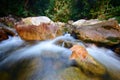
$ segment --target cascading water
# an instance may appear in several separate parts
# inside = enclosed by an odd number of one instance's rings
[[[31,43],[22,40],[18,37],[11,37],[7,40],[4,41],[0,43],[0,80],[92,80],[88,78],[90,77],[84,77],[80,76],[82,75],[71,73],[75,71],[70,70],[71,72],[68,71],[69,75],[70,74],[68,78],[68,76],[61,76],[63,72],[61,72],[69,68],[74,67],[73,62],[74,61],[69,60],[69,58],[72,52],[67,48],[65,48],[63,42],[65,41],[69,41],[72,43],[77,41],[68,35],[64,35],[66,36],[60,36],[53,40],[44,41],[33,43],[29,44]],[[116,80],[119,79],[120,69],[119,65],[120,65],[119,57],[115,56],[115,54],[111,51],[107,49],[95,47],[96,46],[89,46],[85,49],[87,49],[89,54],[102,64],[108,69],[108,71],[112,70],[113,72],[113,74],[118,74]],[[76,72],[80,72],[75,68]],[[97,80],[104,80],[102,79],[94,79]],[[84,44],[80,43],[78,43],[82,45]],[[76,76],[71,76],[73,75],[78,75]],[[108,78],[111,80],[114,80],[112,79]],[[74,78],[77,77],[79,78]],[[111,71],[110,73],[112,73]]]
[[[119,67],[120,63],[120,57],[118,57],[115,53],[110,50],[105,48],[101,48],[94,45],[90,45],[87,49],[90,55],[92,56],[106,67],[110,73],[112,75],[116,77],[118,77],[119,80],[120,80],[120,65]]]

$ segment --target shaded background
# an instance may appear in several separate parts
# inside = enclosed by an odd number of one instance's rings
[[[12,15],[20,17],[37,16],[46,16],[50,17],[53,21],[61,21],[65,22],[69,20],[77,20],[82,18],[85,19],[97,18],[100,19],[106,19],[115,17],[119,22],[120,20],[120,0],[11,0],[1,0],[0,3],[0,16],[7,16],[11,14]]]

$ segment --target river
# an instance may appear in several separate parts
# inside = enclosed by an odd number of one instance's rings
[[[120,57],[119,57],[113,52],[109,49],[108,49],[101,47],[97,47],[97,46],[93,44],[88,44],[90,45],[86,46],[86,49],[91,56],[105,67],[107,71],[107,76],[100,78],[95,77],[91,77],[88,75],[84,75],[84,72],[80,71],[79,70],[74,64],[74,61],[70,60],[69,58],[72,53],[70,49],[69,48],[65,48],[64,45],[64,41],[70,41],[72,42],[77,41],[68,35],[64,35],[66,36],[61,36],[54,39],[55,40],[37,41],[26,41],[19,39],[21,38],[17,36],[13,37],[9,37],[9,39],[4,41],[0,42],[0,80],[120,80]],[[58,40],[63,41],[63,43],[61,44],[57,44]],[[84,46],[85,45],[81,42],[79,42],[79,44]]]

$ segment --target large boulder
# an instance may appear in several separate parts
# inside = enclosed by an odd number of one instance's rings
[[[21,38],[25,40],[46,40],[55,38],[57,36],[61,35],[61,31],[60,31],[58,26],[53,23],[49,18],[45,17],[41,16],[43,17],[30,17],[23,19],[21,19],[23,20],[15,25],[16,30]]]
[[[71,60],[75,60],[77,63],[77,64],[80,68],[80,69],[84,70],[83,71],[86,75],[95,76],[104,76],[106,74],[106,70],[105,67],[98,62],[94,59],[93,58],[93,57],[89,55],[87,51],[83,46],[79,45],[75,44],[77,45],[73,45],[73,47],[69,49],[72,51],[72,55],[70,57]]]
[[[71,33],[77,36],[78,39],[89,42],[92,42],[101,43],[99,44],[103,43],[105,45],[114,45],[120,43],[120,27],[117,22],[116,20],[111,19],[109,20],[100,21],[96,20],[81,20],[80,22],[80,20],[76,22],[73,23],[72,29]]]

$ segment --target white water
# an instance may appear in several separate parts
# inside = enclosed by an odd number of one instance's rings
[[[119,74],[120,77],[120,57],[119,57],[112,51],[108,49],[102,47],[98,47],[94,45],[90,45],[87,49],[87,50],[92,57],[93,57],[102,64],[107,67],[108,71]]]
[[[36,80],[40,79],[45,80],[43,79],[48,80],[54,80],[52,79],[56,80],[52,76],[56,75],[59,71],[59,70],[63,69],[68,66],[70,66],[71,62],[69,59],[70,54],[71,56],[71,51],[68,49],[54,44],[56,41],[61,40],[72,40],[70,41],[75,40],[71,37],[69,37],[63,36],[59,37],[54,40],[50,41],[51,40],[39,42],[32,45],[27,43],[23,41],[18,37],[9,38],[9,39],[4,41],[0,43],[0,58],[2,58],[0,62],[0,71],[3,71],[3,68],[8,69],[8,70],[12,68],[12,66],[16,65],[22,61],[27,60],[25,59],[29,60],[33,59],[34,60],[30,63],[36,63],[36,65],[33,65],[37,67],[44,66],[41,68],[37,68],[34,70],[34,74],[30,77],[32,80]],[[35,58],[39,60],[41,62],[34,62]],[[28,72],[28,77],[29,75],[30,74],[32,74]],[[11,75],[15,73],[10,73]],[[10,50],[12,49],[13,51]],[[18,72],[17,74],[19,74]],[[27,46],[24,46],[25,45]],[[29,63],[28,64],[29,66]],[[35,79],[32,79],[33,78]]]
[[[44,62],[43,74],[41,74],[39,70],[36,72],[43,76],[44,73],[44,76],[42,80],[44,80],[44,78],[46,78],[46,75],[50,76],[52,73],[55,74],[56,74],[56,69],[52,68],[58,64],[58,60],[60,61],[61,65],[60,69],[64,69],[66,66],[70,66],[71,64],[70,59],[69,61],[69,56],[70,56],[72,52],[68,49],[63,47],[65,45],[60,46],[55,44],[57,41],[62,40],[64,43],[64,41],[68,41],[75,42],[76,40],[71,37],[69,36],[71,35],[64,35],[66,36],[61,36],[56,38],[56,39],[49,41],[51,40],[35,43],[37,44],[30,45],[26,43],[26,42],[22,40],[18,37],[10,37],[9,39],[2,42],[0,42],[0,58],[2,58],[0,62],[0,68],[5,66],[10,67],[18,62],[22,60],[27,59],[34,57],[39,57],[44,59],[46,61],[42,61]],[[102,64],[107,67],[108,70],[116,74],[120,74],[120,58],[115,55],[115,53],[110,50],[105,48],[101,48],[96,46],[91,45],[86,48],[89,54],[95,58],[98,61]],[[78,43],[78,44],[83,45],[82,43]],[[39,77],[35,79],[39,79],[41,77]],[[52,80],[53,79],[45,79],[48,80]],[[39,62],[38,65],[40,65]]]
[[[54,40],[50,41],[46,41],[40,42],[35,45],[31,46],[26,46],[20,49],[13,51],[15,52],[10,53],[10,55],[0,63],[1,65],[5,63],[9,63],[9,60],[11,64],[10,64],[11,66],[13,62],[14,63],[22,59],[31,57],[35,56],[44,55],[44,57],[52,57],[56,58],[60,56],[57,54],[65,55],[63,56],[69,58],[69,57],[71,53],[72,52],[68,49],[54,44],[56,42],[60,40],[72,40],[70,41],[74,40],[72,37],[68,36],[69,37],[63,36],[61,36],[59,37]],[[2,42],[0,45],[0,49],[1,53],[4,53],[10,50],[11,49],[15,48],[20,47],[20,46],[25,44],[24,41],[23,41],[18,37],[15,37],[11,38]],[[45,50],[47,53],[47,51],[50,52],[55,53],[57,53],[52,55],[51,53],[50,55],[46,53],[45,55]],[[44,51],[44,54],[41,53],[43,53]]]
[[[9,37],[9,39],[7,40],[3,40],[5,41],[0,42],[0,55],[1,53],[5,53],[5,52],[10,50],[14,48],[16,48],[20,46],[25,42],[23,41],[18,37]]]

